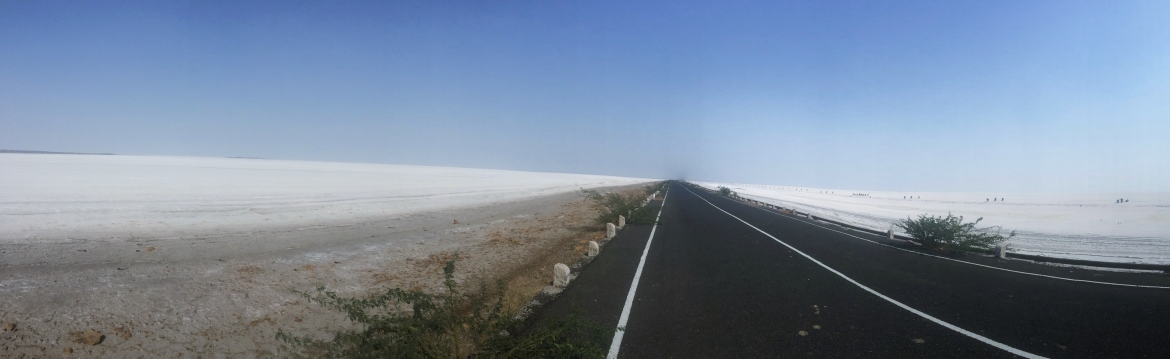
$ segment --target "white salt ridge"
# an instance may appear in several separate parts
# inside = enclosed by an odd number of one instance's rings
[[[1008,244],[1022,254],[1116,262],[1170,264],[1170,192],[1131,193],[975,193],[947,192],[879,192],[764,185],[693,182],[711,189],[724,185],[744,197],[876,230],[898,229],[892,225],[899,220],[924,214],[945,216],[948,212],[971,221],[983,216],[980,226],[1002,226],[1004,235],[1013,230],[1018,234]],[[1129,199],[1128,203],[1114,203],[1119,198]],[[1004,201],[986,201],[992,198],[1004,198]],[[868,196],[853,196],[856,192]]]
[[[628,185],[650,180],[607,176],[418,166],[217,158],[19,154],[0,154],[0,243],[53,243],[96,240],[113,241],[147,238],[215,237],[226,233],[244,233],[344,225],[372,219],[392,218],[425,212],[481,206],[596,187]]]

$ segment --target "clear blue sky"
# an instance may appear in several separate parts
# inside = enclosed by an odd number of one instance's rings
[[[0,148],[155,155],[224,156],[455,166],[880,190],[1111,191],[1170,191],[1170,1],[1033,1],[681,2],[473,2],[401,1],[334,4],[330,2],[0,1]]]

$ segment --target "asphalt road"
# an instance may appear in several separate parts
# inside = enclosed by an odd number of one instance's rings
[[[658,226],[633,225],[620,233],[538,317],[559,316],[573,308],[591,320],[616,328],[641,258],[646,253],[617,356],[621,358],[791,358],[795,357],[876,358],[1007,358],[1021,356],[1060,358],[1170,358],[1170,289],[1131,287],[1071,281],[988,268],[886,247],[859,238],[882,242],[880,237],[845,230],[820,222],[778,214],[741,203],[673,181]],[[1104,272],[966,255],[957,259],[1021,272],[1092,281],[1170,287],[1170,275]],[[652,228],[656,232],[647,252],[646,245]]]

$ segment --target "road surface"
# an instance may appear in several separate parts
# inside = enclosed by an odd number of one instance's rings
[[[1170,358],[1170,277],[1161,274],[1105,272],[970,255],[951,259],[920,254],[875,236],[757,208],[673,181],[657,225],[632,225],[617,236],[568,288],[539,314],[538,319],[561,315],[572,309],[605,326],[617,327],[625,311],[625,328],[610,351],[611,358],[789,358],[797,357],[876,358]]]

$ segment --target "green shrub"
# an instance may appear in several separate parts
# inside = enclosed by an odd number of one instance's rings
[[[1000,235],[1001,227],[976,228],[976,225],[984,218],[979,218],[974,222],[963,223],[963,216],[956,217],[949,213],[946,217],[921,215],[916,219],[907,218],[895,224],[917,241],[926,246],[956,253],[968,252],[974,250],[988,250],[1015,236],[1014,230],[1007,236]]]
[[[662,181],[664,182],[660,182],[643,186],[645,193],[645,197],[656,192],[662,191],[664,192],[667,186],[667,181]]]
[[[632,193],[601,193],[595,190],[589,190],[581,189],[580,191],[585,197],[593,202],[593,206],[598,212],[597,223],[618,223],[618,216],[626,216],[627,224],[649,224],[655,221],[657,207],[643,206],[643,202],[648,195],[664,188],[663,185],[645,185],[646,194]]]
[[[361,324],[361,329],[337,332],[331,342],[294,336],[279,330],[276,337],[295,348],[296,355],[331,358],[604,358],[607,341],[614,331],[584,320],[571,313],[568,317],[551,320],[528,331],[527,335],[516,335],[524,332],[523,323],[503,311],[504,293],[502,286],[493,295],[482,284],[478,292],[466,293],[459,291],[453,278],[455,261],[449,261],[444,269],[446,293],[430,294],[417,289],[407,291],[397,288],[364,298],[344,298],[319,286],[314,293],[296,292],[308,301],[345,313],[349,320]]]
[[[723,186],[718,186],[717,188],[719,193],[724,196],[730,196],[732,193],[731,189],[727,187]]]

